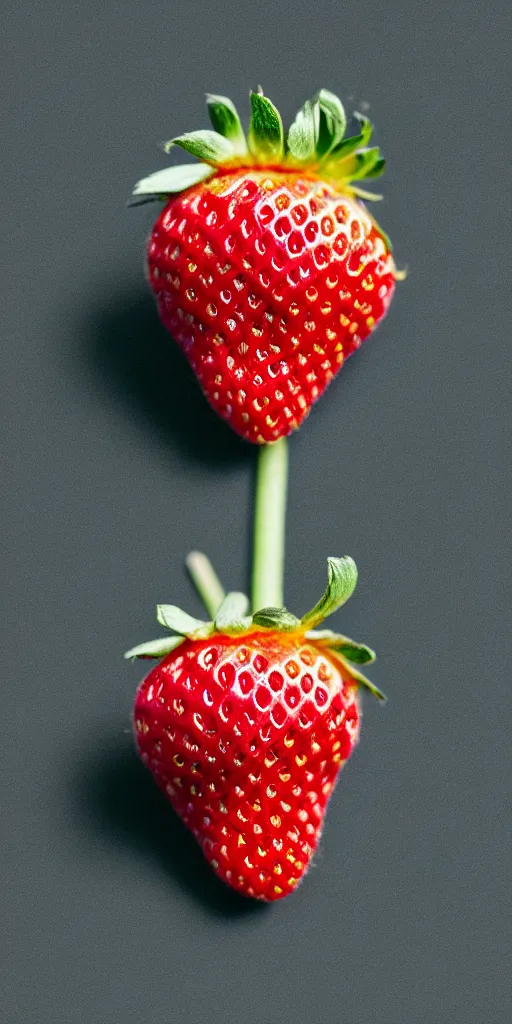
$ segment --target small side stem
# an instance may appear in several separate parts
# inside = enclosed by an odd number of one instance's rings
[[[185,563],[192,581],[210,617],[214,620],[217,612],[225,596],[225,591],[210,562],[206,555],[197,551],[191,551],[186,559]]]
[[[261,447],[258,454],[254,531],[253,575],[252,580],[252,598],[253,612],[265,607],[281,607],[283,603],[284,552],[285,544],[285,525],[288,467],[287,439],[282,437],[279,441]]]

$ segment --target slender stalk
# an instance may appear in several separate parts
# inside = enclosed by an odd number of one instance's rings
[[[188,571],[194,585],[211,619],[215,619],[216,614],[225,596],[223,587],[206,555],[197,551],[191,551],[185,560]]]
[[[265,607],[281,607],[283,603],[283,588],[286,502],[287,490],[288,464],[287,439],[282,437],[279,441],[261,447],[258,456],[254,532],[253,574],[252,581],[252,598],[253,612]]]

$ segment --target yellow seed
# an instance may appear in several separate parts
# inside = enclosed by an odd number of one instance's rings
[[[270,822],[274,827],[279,828],[281,825],[281,818],[277,815],[272,815],[270,818]]]
[[[238,846],[246,845],[246,843],[242,835],[240,834],[239,833],[238,840]]]
[[[279,895],[282,894],[283,891],[278,885],[274,886],[274,892]]]
[[[296,764],[300,767],[301,767],[305,764],[307,760],[307,756],[305,754],[303,755],[296,755],[295,758]]]

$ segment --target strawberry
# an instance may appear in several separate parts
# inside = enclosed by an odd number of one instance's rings
[[[346,360],[355,351],[386,313],[393,294],[397,275],[389,241],[361,201],[381,198],[354,185],[355,180],[380,176],[385,163],[377,147],[367,148],[373,129],[368,119],[356,113],[359,131],[345,139],[346,117],[341,101],[327,90],[323,90],[304,104],[285,137],[279,112],[261,92],[251,93],[252,113],[247,141],[234,105],[226,97],[206,97],[214,131],[195,131],[172,139],[164,149],[178,146],[199,159],[201,163],[175,166],[154,174],[136,184],[134,196],[164,200],[165,204],[154,226],[148,246],[149,282],[156,296],[161,319],[187,357],[209,402],[239,435],[256,444],[272,442],[296,429]]]
[[[160,657],[164,658],[144,679],[137,692],[134,715],[136,740],[140,756],[180,817],[195,836],[218,877],[246,896],[272,902],[292,892],[305,873],[320,839],[325,811],[339,771],[357,743],[360,722],[359,685],[366,685],[379,699],[383,696],[354,666],[374,659],[372,650],[339,634],[314,628],[350,597],[358,576],[352,558],[329,559],[329,583],[323,598],[300,620],[282,608],[268,608],[247,616],[248,599],[240,593],[226,595],[212,623],[196,620],[174,606],[162,605],[157,608],[158,620],[177,634],[133,648],[125,657]]]

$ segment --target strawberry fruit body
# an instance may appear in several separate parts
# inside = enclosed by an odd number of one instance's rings
[[[138,749],[143,760],[183,821],[192,831],[217,875],[242,894],[274,901],[292,890],[305,872],[320,836],[325,809],[339,770],[352,751],[358,735],[359,719],[357,684],[327,654],[299,636],[249,634],[240,639],[219,638],[200,642],[188,641],[151,671],[138,690],[135,707],[135,723]]]
[[[348,759],[358,739],[360,716],[358,689],[362,683],[382,696],[354,666],[374,658],[370,649],[332,632],[309,629],[343,601],[355,583],[355,566],[351,559],[330,559],[329,597],[300,621],[282,609],[265,609],[243,620],[244,595],[228,595],[215,623],[200,623],[171,606],[159,606],[158,619],[183,634],[134,648],[127,656],[150,657],[169,651],[143,681],[137,692],[134,714],[136,742],[142,759],[182,820],[194,834],[210,864],[222,880],[246,896],[272,902],[292,892],[306,871],[321,835],[325,811],[340,768]]]
[[[251,93],[252,115],[247,143],[234,107],[223,97],[208,97],[208,106],[216,131],[190,132],[171,141],[201,159],[201,164],[172,167],[139,182],[134,195],[164,199],[165,205],[152,231],[148,249],[148,274],[163,322],[186,355],[211,406],[242,436],[253,443],[270,443],[296,429],[342,365],[385,315],[395,289],[396,271],[388,240],[360,198],[381,198],[362,191],[353,181],[381,174],[385,164],[378,148],[367,148],[372,128],[369,121],[358,114],[360,133],[344,139],[346,120],[340,100],[324,90],[305,104],[285,138],[278,112],[265,96]]]

